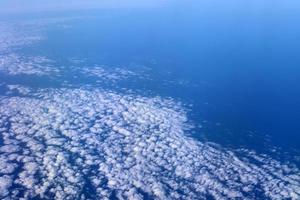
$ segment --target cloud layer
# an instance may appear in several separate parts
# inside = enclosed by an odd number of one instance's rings
[[[165,199],[204,199],[208,197],[219,199],[239,198],[246,199],[264,198],[279,199],[289,198],[296,199],[300,197],[300,175],[297,169],[280,163],[268,157],[261,157],[250,152],[244,158],[240,158],[232,152],[225,149],[219,149],[204,143],[197,142],[184,135],[189,128],[185,112],[180,105],[172,100],[165,100],[158,97],[149,98],[133,95],[122,95],[107,91],[78,89],[74,90],[64,89],[52,89],[30,94],[32,97],[18,97],[2,98],[0,104],[0,122],[1,140],[3,144],[0,148],[0,157],[1,163],[0,194],[1,198],[9,197],[15,199],[22,197],[26,199],[37,197],[49,199],[79,199],[96,198],[105,199],[116,197],[120,199],[142,199],[146,198]]]
[[[262,156],[248,150],[234,151],[197,141],[187,136],[192,128],[188,120],[186,111],[181,104],[172,99],[164,99],[160,97],[145,97],[134,94],[122,94],[106,90],[81,88],[73,89],[62,88],[58,89],[36,89],[17,84],[4,84],[9,91],[4,96],[0,96],[0,199],[8,199],[116,199],[205,199],[209,198],[222,199],[300,199],[300,174],[299,169],[289,164],[283,164],[267,156]],[[55,61],[43,56],[33,55],[21,55],[18,50],[42,39],[38,31],[47,24],[65,21],[61,19],[54,19],[22,24],[30,29],[35,26],[34,35],[16,29],[19,25],[0,24],[1,35],[0,44],[0,75],[11,77],[16,75],[45,76],[52,77],[62,75],[66,70],[56,65]],[[122,68],[107,68],[99,66],[84,67],[81,60],[71,59],[70,62],[73,66],[74,74],[94,78],[105,81],[115,82],[121,79],[135,78],[140,75],[134,71],[129,71]]]

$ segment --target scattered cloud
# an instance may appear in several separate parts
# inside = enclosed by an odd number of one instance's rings
[[[186,110],[176,100],[157,97],[146,97],[129,94],[119,94],[112,91],[96,89],[49,89],[37,90],[18,84],[5,85],[10,95],[0,96],[0,199],[31,199],[35,198],[48,199],[107,199],[115,197],[121,199],[144,199],[148,197],[158,199],[204,199],[211,197],[218,199],[290,199],[300,199],[300,173],[298,168],[292,165],[281,163],[267,156],[258,155],[254,152],[243,149],[243,156],[239,156],[232,150],[197,141],[187,136],[192,127],[188,121]],[[1,23],[0,28],[0,46],[0,72],[10,76],[24,74],[37,76],[44,75],[52,76],[61,72],[51,59],[43,56],[21,55],[15,50],[43,39],[37,30],[34,35],[17,30],[18,25],[13,26]],[[108,68],[100,66],[83,67],[84,60],[72,59],[75,74],[82,74],[88,77],[92,76],[103,80],[114,81],[140,75],[135,72],[121,68]],[[27,22],[23,26],[32,25],[39,28],[50,22],[49,21]],[[52,19],[51,24],[64,21],[60,19]]]
[[[266,156],[259,156],[252,152],[248,152],[246,157],[240,158],[233,152],[222,148],[217,148],[205,143],[198,142],[186,136],[185,132],[189,130],[189,124],[184,109],[177,103],[170,99],[166,100],[159,97],[148,98],[134,95],[121,95],[110,91],[75,89],[45,89],[38,92],[31,92],[31,97],[10,97],[2,98],[0,104],[0,125],[1,139],[4,143],[0,150],[0,159],[2,164],[0,183],[0,194],[1,198],[9,197],[13,199],[21,196],[27,199],[36,197],[45,198],[51,196],[57,199],[81,199],[96,198],[107,199],[115,196],[121,199],[143,199],[147,196],[159,199],[200,199],[209,196],[219,199],[239,198],[244,199],[254,199],[260,197],[275,199],[284,199],[289,198],[296,199],[300,197],[300,174],[298,169],[288,165],[282,164]],[[89,184],[89,191],[84,190]]]

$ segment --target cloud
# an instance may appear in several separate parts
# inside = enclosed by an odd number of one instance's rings
[[[64,72],[72,73],[75,79],[80,76],[93,77],[97,83],[110,82],[111,84],[123,80],[131,78],[140,79],[144,79],[148,78],[146,74],[146,67],[140,67],[134,72],[123,66],[119,67],[107,66],[96,64],[88,64],[85,59],[71,58],[66,58],[66,65],[61,66],[55,62],[55,61],[44,56],[20,54],[20,49],[31,46],[40,42],[46,38],[42,32],[47,29],[47,26],[53,24],[61,28],[61,25],[69,26],[69,23],[80,18],[49,18],[37,20],[22,20],[12,23],[0,23],[0,49],[0,73],[8,75],[25,75],[46,76],[54,78],[57,78],[64,75]],[[8,89],[12,90],[17,89],[21,93],[21,87],[15,88],[13,86]],[[64,83],[68,83],[66,79]],[[27,92],[24,89],[23,92]]]
[[[48,199],[109,199],[113,198],[124,199],[205,199],[209,197],[217,199],[300,199],[300,173],[298,168],[288,163],[281,163],[268,156],[258,155],[250,150],[234,151],[197,141],[185,134],[191,131],[192,126],[188,122],[186,110],[175,100],[158,97],[145,97],[138,95],[117,93],[108,90],[94,89],[45,89],[39,90],[15,84],[7,86],[11,95],[0,97],[0,199],[31,199],[35,198]],[[7,38],[0,41],[0,52],[2,49],[0,60],[0,71],[10,75],[23,74],[39,75],[43,74],[52,75],[57,71],[51,60],[40,56],[23,56],[15,53],[14,49],[37,41],[26,38],[12,27],[3,25]],[[134,72],[116,68],[108,70],[99,66],[83,69],[81,60],[73,60],[74,71],[86,75],[113,81],[138,75]],[[50,22],[47,20],[43,22],[39,21],[39,26]],[[51,21],[57,23],[57,19]],[[38,25],[34,22],[29,24]]]
[[[298,169],[290,165],[283,164],[267,156],[261,156],[249,151],[244,150],[244,156],[238,156],[232,151],[222,148],[217,148],[205,143],[198,142],[186,136],[185,132],[191,131],[184,108],[171,99],[163,99],[159,97],[144,97],[136,95],[125,95],[103,90],[65,89],[45,89],[38,91],[31,90],[27,97],[3,97],[0,101],[0,130],[3,144],[0,150],[0,161],[7,164],[0,172],[0,198],[18,199],[20,195],[26,199],[36,198],[73,199],[102,199],[116,197],[120,199],[143,199],[147,197],[158,199],[204,199],[209,196],[219,199],[239,198],[244,199],[270,198],[275,199],[298,199],[300,195],[300,173]]]
[[[44,57],[40,56],[22,56],[15,54],[11,54],[5,55],[5,54],[0,56],[0,72],[1,72],[12,75],[39,75],[39,76],[52,74],[58,72],[58,69],[57,69],[51,65],[52,61]]]

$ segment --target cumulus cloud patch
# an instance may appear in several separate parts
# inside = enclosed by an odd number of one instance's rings
[[[7,88],[10,90],[6,93],[9,94],[10,94],[14,92],[17,92],[18,94],[25,95],[29,94],[31,91],[32,90],[28,87],[24,87],[26,86],[15,84],[17,85],[7,85]]]
[[[12,22],[4,23],[0,23],[0,73],[7,75],[25,75],[46,76],[57,79],[63,76],[68,76],[73,73],[73,78],[77,78],[82,75],[86,77],[94,77],[97,82],[104,83],[116,83],[121,80],[128,80],[131,78],[139,79],[138,78],[146,79],[148,78],[145,72],[146,67],[139,67],[139,70],[133,71],[126,67],[113,67],[96,64],[91,66],[86,63],[86,60],[71,58],[65,60],[70,62],[68,66],[61,65],[53,60],[46,57],[47,56],[21,54],[19,50],[37,43],[46,38],[43,33],[49,25],[54,24],[61,28],[67,26],[69,21],[79,19],[81,17],[71,17],[69,18],[55,18]],[[70,81],[65,78],[64,82],[66,86]]]
[[[11,52],[21,47],[23,47],[39,41],[43,39],[41,35],[34,32],[30,32],[32,33],[30,34],[20,31],[21,25],[21,24],[11,22],[9,23],[0,22],[0,53],[7,52]]]
[[[53,61],[44,57],[38,56],[22,56],[15,54],[10,54],[6,55],[0,56],[0,71],[10,75],[47,75],[59,72],[59,70],[52,65]]]
[[[45,39],[45,35],[43,32],[52,24],[62,27],[68,26],[68,22],[77,19],[81,17],[70,17],[68,18],[48,18],[36,20],[13,21],[5,22],[0,22],[0,72],[11,75],[36,75],[40,76],[45,75],[57,75],[61,68],[55,65],[54,66],[54,61],[44,56],[36,55],[29,55],[31,56],[20,54],[19,50],[37,43]]]
[[[114,82],[123,79],[125,79],[136,76],[137,75],[135,72],[121,68],[114,68],[109,70],[107,67],[97,66],[93,66],[95,67],[88,67],[81,69],[82,73],[88,76],[94,76],[101,79],[105,81],[112,81]]]
[[[65,89],[53,89],[31,93],[32,97],[5,97],[0,100],[0,128],[1,136],[0,161],[0,198],[6,198],[17,199],[21,197],[28,199],[36,197],[50,199],[107,199],[111,198],[128,199],[142,199],[146,198],[165,199],[204,199],[211,197],[218,199],[228,199],[232,198],[251,199],[261,198],[282,199],[287,198],[296,199],[300,198],[300,177],[299,170],[290,166],[282,164],[266,156],[261,156],[249,151],[245,157],[236,156],[234,152],[225,149],[217,148],[205,143],[198,142],[186,136],[185,132],[190,129],[184,109],[175,101],[158,97],[148,98],[136,95],[121,95],[110,91],[77,89],[73,90]]]
[[[55,62],[43,56],[29,56],[20,54],[19,50],[23,48],[31,45],[35,43],[39,42],[45,38],[41,32],[45,28],[46,24],[57,23],[64,20],[52,19],[43,19],[45,20],[19,21],[13,21],[5,23],[0,23],[0,72],[11,75],[48,75],[57,73],[60,70],[52,65]]]

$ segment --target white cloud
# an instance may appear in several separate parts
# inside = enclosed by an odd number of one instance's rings
[[[77,69],[77,70],[81,71],[84,75],[89,76],[93,76],[98,78],[100,82],[103,81],[110,81],[115,82],[119,80],[131,78],[129,77],[138,77],[137,74],[132,71],[123,69],[121,68],[114,68],[106,69],[110,67],[99,66],[87,67],[82,68],[82,65],[81,67]]]
[[[245,199],[267,198],[274,199],[300,199],[300,174],[299,169],[288,164],[283,164],[267,156],[258,155],[250,151],[244,150],[244,156],[238,156],[232,151],[196,141],[186,136],[185,132],[190,130],[191,126],[188,122],[185,111],[180,104],[171,99],[152,98],[135,95],[125,95],[103,90],[71,89],[46,89],[37,91],[20,85],[6,85],[11,92],[10,97],[0,97],[0,198],[18,199],[20,194],[24,199],[53,197],[57,199],[109,199],[113,194],[120,199],[144,199],[144,195],[158,199],[205,199],[208,195],[218,199],[240,198]],[[25,37],[14,28],[4,25],[6,39],[0,39],[0,71],[10,75],[24,74],[37,75],[51,75],[62,72],[57,68],[51,65],[52,61],[45,57],[35,56],[23,56],[15,53],[14,49],[37,41],[30,34]],[[109,70],[98,66],[86,69],[74,68],[75,72],[80,72],[87,76],[94,76],[102,80],[113,81],[139,76],[133,72],[116,68]],[[25,23],[38,28],[50,20],[42,22]],[[14,90],[27,97],[14,96]],[[82,63],[77,60],[73,64],[82,67]],[[88,184],[90,191],[85,191]],[[19,184],[15,189],[14,184]],[[56,23],[57,19],[51,21]]]
[[[12,178],[10,176],[4,175],[5,176],[1,176],[0,179],[0,197],[2,197],[2,198],[8,195],[9,193],[9,187],[11,187],[12,183]]]
[[[130,95],[120,95],[109,91],[74,89],[55,89],[51,90],[42,90],[36,93],[31,90],[29,97],[11,97],[3,98],[0,103],[0,123],[1,137],[5,144],[1,148],[1,160],[5,163],[0,173],[0,190],[2,196],[8,195],[13,199],[17,199],[10,189],[12,182],[8,175],[18,166],[22,168],[17,173],[16,183],[24,186],[13,191],[24,190],[24,197],[32,198],[37,197],[44,198],[51,194],[57,199],[67,199],[108,198],[114,193],[119,199],[143,199],[145,194],[158,199],[197,199],[212,196],[217,199],[239,198],[246,199],[252,199],[263,197],[274,199],[282,199],[289,198],[296,199],[300,197],[300,174],[297,168],[283,164],[266,156],[261,156],[249,151],[245,151],[249,159],[236,156],[234,152],[220,148],[216,148],[208,144],[198,142],[186,136],[184,132],[190,127],[183,109],[180,105],[171,100],[165,100],[158,97],[152,98]],[[84,189],[88,183],[90,192],[86,194]],[[4,124],[11,123],[10,129]],[[13,167],[8,163],[14,163]]]
[[[59,72],[57,68],[51,66],[52,62],[48,59],[47,58],[38,56],[34,57],[26,57],[15,54],[9,54],[7,55],[1,55],[0,58],[0,72],[6,73],[10,75],[21,75],[19,74],[28,75],[47,75]]]
[[[97,83],[109,83],[114,86],[118,81],[125,80],[149,79],[147,75],[147,69],[143,66],[139,66],[138,70],[133,71],[128,68],[130,67],[121,67],[105,66],[97,64],[97,63],[90,66],[87,61],[76,58],[67,58],[66,60],[68,64],[62,66],[55,62],[55,61],[44,56],[20,54],[18,50],[39,42],[46,38],[42,33],[47,26],[51,24],[59,25],[68,23],[68,21],[77,19],[79,18],[49,18],[37,20],[28,20],[6,23],[0,23],[0,73],[8,75],[25,75],[46,76],[59,79],[59,78],[67,73],[70,74],[74,74],[72,78],[77,78],[80,76],[93,77]],[[26,95],[28,88],[20,85],[8,85],[9,92],[18,92],[21,94]],[[65,80],[64,85],[70,85],[69,81]]]

